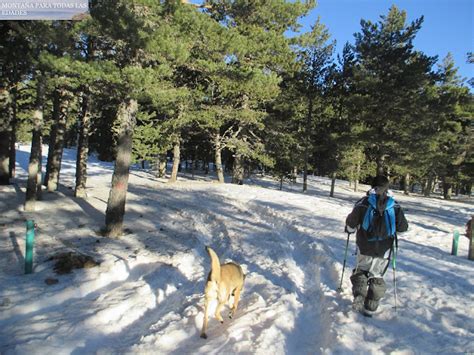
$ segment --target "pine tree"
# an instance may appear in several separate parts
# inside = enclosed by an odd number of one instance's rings
[[[50,24],[51,28],[48,49],[42,52],[38,59],[41,64],[47,72],[49,89],[53,103],[53,109],[51,127],[48,143],[49,143],[48,157],[44,184],[49,192],[57,191],[61,167],[62,155],[66,137],[66,131],[70,109],[73,103],[71,92],[75,90],[77,86],[76,73],[72,73],[68,66],[70,59],[74,57],[75,45],[72,36],[72,32],[73,22],[67,21],[55,21]]]
[[[0,87],[0,185],[8,185],[10,182],[9,164],[10,154],[10,138],[11,134],[10,129],[11,119],[9,110],[10,104],[10,94],[4,87]]]
[[[128,179],[128,173],[131,160],[133,135],[140,100],[151,98],[159,102],[160,86],[173,73],[173,66],[185,61],[189,54],[186,43],[180,41],[179,25],[179,16],[186,17],[190,11],[198,11],[176,1],[160,3],[143,0],[132,3],[125,0],[114,4],[106,2],[94,2],[90,8],[96,37],[97,52],[101,51],[103,57],[97,58],[108,64],[108,70],[103,72],[102,79],[107,83],[108,91],[118,102],[116,125],[117,129],[117,152],[113,177],[106,213],[105,235],[112,237],[122,235]]]
[[[36,202],[41,196],[41,189],[42,181],[41,183],[42,160],[42,151],[41,147],[42,143],[43,114],[45,79],[39,70],[36,74],[36,88],[37,86],[35,109],[33,116],[33,130],[29,163],[28,168],[28,175],[25,205],[24,207],[25,211],[35,211]]]
[[[191,35],[193,41],[191,55],[187,61],[178,69],[175,79],[181,86],[187,86],[190,90],[190,100],[192,104],[187,116],[192,118],[182,122],[188,125],[193,121],[198,130],[206,134],[214,149],[214,164],[219,182],[224,183],[224,178],[222,160],[222,152],[226,148],[226,144],[232,133],[228,125],[231,120],[229,114],[232,110],[223,90],[229,81],[226,75],[228,67],[226,60],[230,53],[229,44],[232,38],[229,30],[210,18],[208,14],[200,13],[193,22],[194,26]]]
[[[441,179],[443,186],[443,194],[446,199],[451,199],[453,185],[457,182],[462,163],[467,156],[469,145],[469,127],[472,120],[472,110],[470,113],[464,109],[472,98],[457,72],[452,56],[449,53],[444,59],[439,68],[439,80],[437,84],[436,101],[433,107],[435,119],[430,123],[437,128],[434,134],[435,142],[432,152],[431,159],[431,167]]]
[[[304,121],[302,124],[302,144],[304,148],[303,183],[303,192],[307,191],[307,179],[310,161],[310,156],[318,142],[315,141],[315,126],[321,123],[327,116],[325,111],[328,106],[325,96],[328,85],[327,81],[329,77],[332,62],[331,58],[333,51],[334,43],[327,43],[330,37],[326,28],[318,22],[312,27],[312,31],[300,37],[297,51],[298,61],[300,65],[300,69],[297,75],[297,79],[300,84],[299,89],[301,95],[305,98],[307,107]]]
[[[108,199],[105,220],[105,235],[111,237],[119,237],[123,232],[123,222],[128,184],[129,168],[131,160],[132,139],[138,106],[136,99],[133,95],[137,90],[133,85],[136,79],[134,75],[139,74],[140,67],[139,54],[141,48],[145,47],[145,38],[147,34],[141,31],[144,26],[142,13],[147,11],[147,7],[141,7],[137,4],[131,4],[121,0],[116,4],[105,2],[94,2],[90,5],[94,28],[93,32],[97,34],[97,49],[104,52],[104,56],[96,59],[103,61],[108,61],[110,65],[110,72],[103,74],[103,78],[109,89],[109,93],[113,93],[118,103],[116,119],[117,149],[112,184]]]
[[[118,134],[118,141],[116,158],[111,188],[107,205],[105,224],[106,228],[105,234],[110,237],[119,237],[123,232],[123,217],[125,213],[125,203],[127,191],[129,174],[129,169],[131,161],[132,140],[138,106],[137,101],[133,99],[129,99],[129,101],[122,103],[118,110],[117,116],[117,120],[120,126],[120,130]]]
[[[284,181],[292,179],[295,165],[301,165],[302,148],[296,133],[294,115],[293,110],[294,106],[288,103],[295,103],[290,100],[290,93],[296,93],[296,90],[291,91],[288,87],[284,87],[276,101],[269,112],[269,115],[265,123],[265,129],[266,133],[265,140],[265,150],[271,158],[273,162],[269,169],[273,176],[277,177],[280,182],[280,190],[282,190]],[[290,82],[283,80],[287,84]]]
[[[85,198],[86,196],[87,166],[89,147],[89,139],[91,123],[91,117],[89,93],[87,89],[83,87],[81,95],[81,110],[78,119],[78,138],[77,145],[76,168],[75,197]]]
[[[97,78],[95,65],[94,37],[86,32],[91,19],[86,18],[80,22],[73,28],[72,33],[77,50],[73,58],[77,60],[72,67],[79,66],[73,69],[80,74],[76,88],[77,97],[79,98],[79,108],[77,118],[77,144],[76,167],[76,174],[74,196],[80,198],[85,198],[87,195],[86,191],[87,175],[87,165],[89,149],[89,140],[91,132],[93,114],[92,116],[93,94],[97,93],[98,89],[95,84]]]
[[[329,119],[320,126],[318,140],[321,142],[320,147],[317,151],[317,157],[316,164],[321,168],[320,174],[331,175],[332,180],[330,196],[334,197],[334,190],[337,176],[347,177],[351,183],[354,182],[354,189],[357,193],[358,183],[364,173],[363,169],[366,158],[364,152],[364,148],[358,141],[358,134],[360,131],[360,124],[353,113],[354,111],[353,103],[354,99],[354,71],[355,61],[354,54],[350,45],[347,42],[343,48],[342,55],[338,56],[337,64],[333,65],[330,72],[327,97],[331,107]]]
[[[417,108],[422,107],[420,100],[420,94],[433,80],[431,68],[436,58],[429,57],[414,49],[413,41],[423,22],[423,17],[417,19],[410,24],[406,26],[406,13],[392,6],[387,16],[381,16],[380,22],[361,21],[362,31],[355,34],[355,41],[354,52],[356,56],[355,84],[358,110],[357,114],[365,129],[360,139],[365,142],[369,155],[377,164],[377,174],[383,174],[388,160],[392,159],[398,155],[400,148],[407,144],[413,131],[417,117],[416,112]],[[405,133],[403,139],[398,136],[401,132]]]
[[[35,37],[35,26],[42,26],[42,24],[33,24],[28,22],[16,21],[0,21],[0,31],[3,35],[0,38],[0,67],[1,65],[0,78],[1,101],[0,105],[1,113],[0,135],[2,136],[0,146],[0,165],[2,169],[0,173],[0,180],[4,183],[8,183],[7,177],[3,175],[5,166],[8,166],[8,172],[9,178],[15,177],[15,165],[16,155],[15,146],[17,135],[19,104],[18,104],[21,88],[25,86],[27,76],[31,74],[33,49]]]
[[[32,129],[30,159],[28,169],[28,176],[25,203],[25,211],[34,211],[37,200],[41,198],[42,170],[42,156],[41,152],[43,131],[43,112],[47,82],[46,69],[39,59],[42,53],[48,50],[47,44],[50,42],[51,28],[51,23],[39,21],[31,22],[25,22],[21,22],[12,24],[15,28],[17,34],[25,41],[25,45],[27,50],[24,54],[28,61],[28,66],[25,70],[26,75],[30,76],[29,84],[35,86],[33,118],[29,117],[31,122],[28,126]]]
[[[69,100],[67,91],[63,88],[55,90],[55,115],[53,125],[53,131],[50,136],[50,142],[48,156],[47,169],[45,179],[45,183],[48,192],[56,191],[58,187],[62,156],[65,140]]]
[[[251,2],[239,1],[208,1],[209,11],[212,17],[230,31],[231,38],[224,68],[221,78],[215,81],[219,84],[214,88],[215,100],[225,107],[215,119],[220,119],[221,124],[217,124],[213,139],[216,150],[216,161],[219,153],[224,147],[232,151],[234,160],[233,175],[233,182],[239,184],[243,182],[243,168],[246,159],[256,161],[269,165],[271,161],[265,152],[262,137],[264,119],[266,115],[265,108],[278,95],[280,75],[288,64],[293,61],[294,55],[290,49],[289,40],[285,35],[285,31],[291,28],[296,30],[298,18],[303,15],[313,6],[314,2],[304,4],[300,2],[289,3],[278,1],[264,3]]]

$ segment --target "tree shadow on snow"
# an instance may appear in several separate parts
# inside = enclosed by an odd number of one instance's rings
[[[432,260],[432,265],[423,264],[418,260],[410,258],[405,255],[400,255],[398,264],[400,269],[423,275],[426,280],[435,280],[436,284],[440,284],[440,280],[445,280],[446,286],[446,292],[450,291],[451,286],[460,287],[464,289],[469,289],[473,287],[469,277],[463,277],[459,268],[460,263],[466,270],[470,270],[472,261],[451,255],[447,252],[437,247],[418,244],[412,241],[407,240],[403,240],[403,244],[410,244],[410,251],[414,253],[414,256],[419,255],[430,258],[426,261]],[[446,263],[441,270],[439,262],[440,260]]]

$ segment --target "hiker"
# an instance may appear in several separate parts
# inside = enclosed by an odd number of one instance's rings
[[[389,182],[386,176],[378,175],[373,179],[372,187],[363,198],[356,203],[351,213],[347,216],[345,231],[350,234],[356,232],[357,256],[357,264],[351,276],[352,290],[354,298],[353,309],[369,316],[377,310],[380,301],[386,290],[385,282],[383,277],[388,267],[390,258],[396,239],[396,233],[408,230],[408,223],[400,206],[393,198],[392,192],[388,190]]]

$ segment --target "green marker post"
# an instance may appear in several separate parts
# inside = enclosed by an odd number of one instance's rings
[[[26,223],[26,230],[27,228],[26,237],[26,242],[25,263],[25,274],[29,274],[33,272],[33,257],[34,235],[34,221],[32,220],[27,220]]]
[[[459,240],[459,231],[455,230],[453,236],[452,248],[451,255],[457,256]]]

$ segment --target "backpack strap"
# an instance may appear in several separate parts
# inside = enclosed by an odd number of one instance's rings
[[[395,236],[396,235],[395,214],[395,200],[391,197],[389,196],[388,198],[386,207],[385,212],[385,222],[387,231],[387,235],[391,236]]]
[[[368,205],[367,210],[365,214],[364,219],[362,224],[362,228],[367,231],[369,231],[370,227],[371,227],[374,213],[376,206],[377,201],[376,200],[376,194],[370,194],[367,200],[368,201]]]

